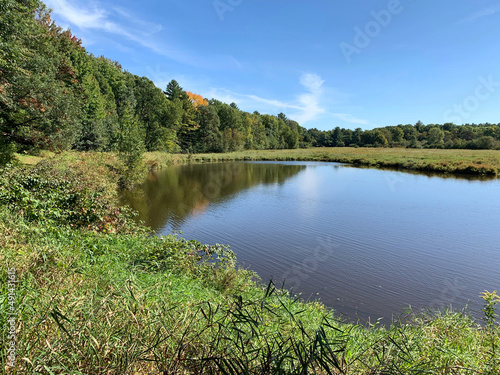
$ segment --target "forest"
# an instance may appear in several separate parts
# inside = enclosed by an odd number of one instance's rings
[[[125,154],[131,159],[145,151],[162,151],[173,153],[227,152],[244,150],[285,149],[316,147],[394,147],[420,148],[500,149],[500,124],[424,124],[419,121],[415,124],[379,127],[372,130],[334,128],[328,131],[305,128],[282,113],[274,115],[244,112],[234,103],[227,104],[215,99],[208,99],[186,90],[173,78],[165,88],[159,88],[148,78],[135,75],[123,69],[120,63],[101,56],[94,56],[83,47],[80,39],[54,23],[47,8],[40,0],[5,0],[0,3],[0,141],[0,164],[8,163],[16,152],[35,154],[40,150],[62,151],[70,149],[84,151],[113,151]]]

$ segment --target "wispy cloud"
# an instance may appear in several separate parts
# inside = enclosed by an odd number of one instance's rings
[[[277,100],[273,99],[267,99],[254,95],[242,95],[242,96],[250,99],[258,103],[262,103],[270,106],[273,107],[285,109],[297,109],[302,110],[303,108],[292,104]]]
[[[325,112],[325,109],[321,107],[320,103],[321,97],[323,94],[323,85],[325,81],[318,75],[313,73],[304,73],[300,80],[301,85],[306,89],[306,92],[298,96],[299,111],[291,113],[290,117],[302,124],[316,119],[321,114]]]
[[[366,120],[365,120],[357,118],[350,114],[342,113],[331,113],[331,117],[332,116],[345,122],[355,124],[367,125],[370,123]]]
[[[256,95],[236,93],[230,90],[218,88],[218,89],[213,88],[207,91],[204,95],[209,98],[215,98],[227,103],[236,102],[240,108],[257,109],[261,112],[266,113],[274,113],[285,112],[288,117],[298,122],[302,125],[313,122],[321,117],[332,117],[332,123],[334,119],[339,119],[347,123],[368,125],[368,121],[356,117],[347,113],[328,113],[323,104],[325,95],[324,81],[319,75],[312,73],[304,73],[300,79],[300,83],[305,91],[297,94],[295,100],[287,101],[265,98]]]
[[[122,17],[129,22],[137,26],[141,31],[142,29],[142,34],[151,36],[163,30],[163,26],[159,24],[137,18],[137,16],[131,13],[127,10],[119,7],[114,6],[113,10]]]
[[[212,88],[206,95],[228,103],[233,102],[237,103],[242,108],[259,108],[260,111],[269,113],[290,112],[289,117],[301,123],[315,119],[317,115],[324,112],[324,109],[319,106],[319,99],[321,92],[321,87],[324,82],[320,77],[314,74],[305,74],[301,77],[300,82],[307,92],[298,95],[296,100],[288,102],[275,99],[264,98],[256,95],[237,93],[230,90],[218,88]]]
[[[472,14],[461,21],[463,23],[472,22],[478,20],[478,19],[490,16],[500,12],[500,5],[496,5],[485,9],[483,9]]]
[[[288,108],[294,107],[292,104],[282,101],[274,99],[268,99],[255,95],[238,93],[225,88],[215,88],[213,87],[207,90],[199,89],[200,93],[207,98],[214,98],[223,102],[228,103],[235,102],[240,107],[249,109],[251,108],[266,112],[273,112],[286,110]]]
[[[75,26],[81,30],[89,30],[100,31],[111,34],[118,35],[151,50],[157,54],[171,59],[177,61],[197,66],[196,59],[184,51],[167,46],[164,42],[155,40],[152,36],[163,29],[162,25],[139,19],[136,15],[132,15],[125,9],[118,7],[107,9],[97,3],[83,5],[77,2],[66,0],[45,0],[46,4],[52,9],[55,14],[61,17],[73,27]]]
[[[107,12],[103,9],[100,9],[94,5],[86,9],[74,6],[74,4],[70,4],[65,0],[45,0],[46,4],[52,9],[54,13],[63,17],[67,21],[71,23],[71,24],[80,28],[101,28],[108,16]]]

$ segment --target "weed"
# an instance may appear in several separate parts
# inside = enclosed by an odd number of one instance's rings
[[[498,331],[496,328],[496,306],[500,300],[500,296],[498,296],[497,291],[490,292],[484,291],[481,295],[481,297],[484,301],[484,306],[482,310],[484,314],[484,321],[486,325],[486,335],[488,346],[491,348],[490,355],[485,373],[490,374],[495,374],[500,372],[500,362],[497,356],[497,351]]]

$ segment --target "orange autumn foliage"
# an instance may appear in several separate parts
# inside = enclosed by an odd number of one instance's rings
[[[193,93],[188,91],[186,93],[193,104],[193,105],[195,108],[199,106],[206,106],[208,105],[208,101],[201,96],[201,95]]]

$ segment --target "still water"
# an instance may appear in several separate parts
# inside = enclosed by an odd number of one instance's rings
[[[500,180],[469,180],[465,178],[449,178],[374,169],[361,169],[334,163],[304,162],[242,162],[174,166],[152,175],[141,188],[124,196],[122,201],[139,212],[139,217],[160,234],[182,231],[182,237],[210,244],[219,243],[230,244],[241,266],[254,270],[265,283],[271,278],[278,284],[283,283],[304,299],[318,299],[348,318],[364,322],[381,318],[387,324],[409,306],[418,311],[427,308],[442,309],[452,305],[456,311],[468,305],[468,311],[479,317],[481,306],[480,293],[486,289],[490,291],[500,289]]]

